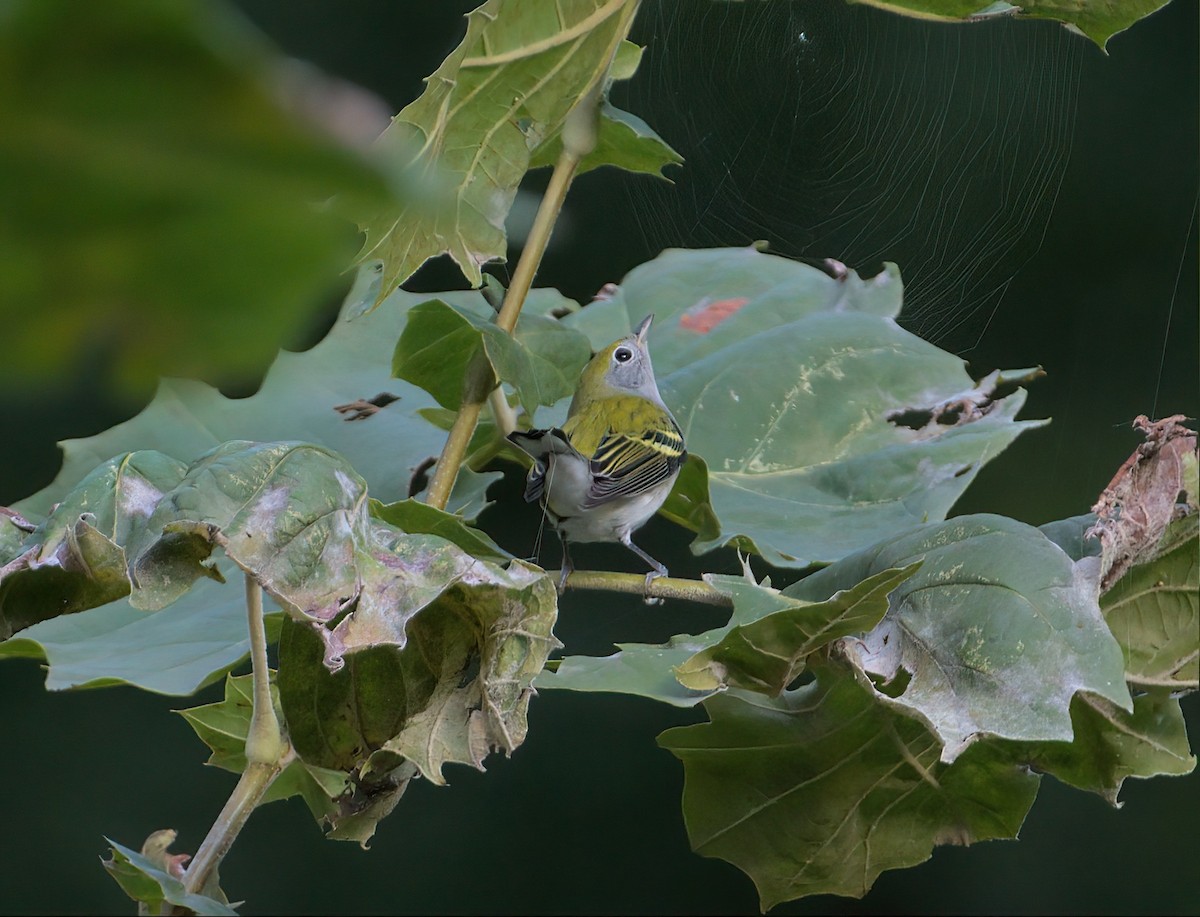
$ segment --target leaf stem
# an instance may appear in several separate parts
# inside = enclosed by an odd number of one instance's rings
[[[675,599],[728,607],[732,607],[732,599],[702,581],[681,578],[665,577],[656,578],[647,583],[644,575],[603,571],[584,571],[576,570],[569,574],[566,581],[567,588],[612,591],[647,596],[652,598]]]
[[[247,612],[253,679],[253,708],[245,748],[247,765],[232,793],[185,872],[183,885],[189,893],[202,893],[205,886],[268,788],[284,767],[291,750],[282,732],[271,697],[261,587],[248,573],[245,578]]]
[[[568,115],[562,129],[563,149],[555,165],[526,243],[523,249],[496,321],[496,325],[508,333],[512,333],[543,256],[568,190],[580,162],[595,147],[602,79]],[[482,406],[497,384],[487,359],[474,361],[468,370],[461,407],[437,463],[429,488],[426,503],[445,510],[464,454],[476,427]],[[498,413],[497,424],[502,427],[506,422]]]

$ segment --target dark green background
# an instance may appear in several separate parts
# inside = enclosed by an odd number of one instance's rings
[[[908,66],[915,46],[928,72],[903,84],[929,93],[902,99],[917,127],[974,87],[1010,110],[1015,153],[990,170],[1020,176],[1027,151],[1046,138],[1065,171],[1054,206],[1008,247],[971,266],[977,277],[1012,279],[1004,293],[946,293],[910,303],[927,332],[941,315],[966,319],[938,340],[971,361],[973,373],[1042,363],[1050,375],[1032,389],[1024,417],[1054,417],[1050,427],[1026,435],[981,474],[957,511],[998,511],[1036,524],[1084,511],[1137,441],[1128,424],[1138,413],[1197,413],[1197,3],[1179,0],[1109,43],[1109,55],[1047,23],[925,24],[832,3],[706,5],[698,1],[645,9],[635,38],[650,46],[640,79],[621,93],[689,160],[673,188],[603,170],[579,180],[539,281],[582,299],[667,245],[745,244],[763,237],[778,251],[814,259],[833,255],[870,274],[881,256],[935,280],[938,268],[919,236],[866,238],[815,230],[822,206],[822,143],[873,136],[863,129],[837,134],[842,112],[871,116],[883,103],[845,74]],[[702,717],[630,698],[544,693],[532,704],[530,738],[511,760],[493,759],[486,774],[455,768],[449,789],[417,783],[383,826],[369,852],[324,841],[299,801],[271,805],[254,816],[222,871],[223,884],[247,913],[753,913],[758,905],[750,881],[729,865],[690,854],[678,809],[682,768],[653,742],[662,728]],[[135,848],[156,827],[177,827],[181,849],[194,849],[233,785],[232,776],[200,766],[205,755],[183,720],[166,712],[185,703],[125,689],[46,695],[36,664],[0,664],[8,804],[0,883],[0,912],[130,913],[130,903],[98,867],[102,833]],[[1195,820],[1200,808],[1200,776],[1127,783],[1121,811],[1047,779],[1018,842],[939,849],[923,867],[885,875],[862,902],[823,897],[780,907],[779,913],[1197,913]],[[242,0],[241,6],[284,50],[373,89],[398,109],[461,35],[460,3]],[[14,501],[47,483],[57,468],[54,441],[101,430],[140,408],[90,385],[94,367],[82,366],[68,387],[0,395],[5,441],[0,450],[0,504]],[[613,640],[652,640],[715,623],[714,611],[646,608],[634,600],[567,597],[559,629],[571,652],[606,652]],[[536,523],[510,474],[484,522],[502,543],[519,552],[532,545]],[[1063,54],[1047,84],[1078,91],[1074,112],[1043,114],[1013,98],[1024,68],[1044,67],[1037,54]],[[728,554],[691,558],[685,532],[655,520],[640,539],[679,575],[731,568]],[[806,91],[837,84],[846,90],[802,131],[778,113],[806,103]],[[885,183],[881,206],[916,207],[911,183]],[[599,546],[579,561],[635,569],[622,552]],[[987,217],[986,201],[966,190],[960,215],[966,221]],[[1065,120],[1074,137],[1069,149],[1049,136],[1045,118]],[[416,280],[428,288],[455,282],[436,264]],[[925,171],[943,188],[962,175],[937,163]],[[1194,697],[1188,704],[1193,734],[1200,724]],[[984,57],[992,63],[982,72],[961,65]]]

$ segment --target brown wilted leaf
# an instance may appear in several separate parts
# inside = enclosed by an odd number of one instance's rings
[[[1087,534],[1099,538],[1103,547],[1101,581],[1101,592],[1107,592],[1131,566],[1153,560],[1167,525],[1176,518],[1180,493],[1185,490],[1185,458],[1197,452],[1197,433],[1182,425],[1186,415],[1175,415],[1153,422],[1145,415],[1139,415],[1132,424],[1147,437],[1121,466],[1092,509],[1099,519]]]

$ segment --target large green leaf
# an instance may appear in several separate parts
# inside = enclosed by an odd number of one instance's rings
[[[1010,4],[1004,1],[988,3],[981,0],[851,0],[891,11],[925,18],[973,21],[991,16],[1015,15],[1021,17],[1056,20],[1087,36],[1102,48],[1106,48],[1109,39],[1165,5],[1169,0],[1075,0],[1066,4],[1060,0],[1023,0],[1018,4]]]
[[[280,695],[290,740],[306,763],[363,774],[389,773],[401,759],[413,762],[427,779],[444,784],[443,768],[446,763],[464,763],[482,769],[484,756],[493,748],[510,754],[524,739],[532,679],[558,644],[551,632],[556,616],[556,594],[550,580],[539,570],[515,560],[507,572],[482,562],[415,617],[405,623],[408,639],[403,648],[374,644],[347,657],[345,668],[331,674],[323,664],[324,646],[308,627],[287,623],[280,641]]]
[[[1105,619],[1121,647],[1125,657],[1126,678],[1137,687],[1195,690],[1200,686],[1200,544],[1198,537],[1200,514],[1192,513],[1169,526],[1160,546],[1161,554],[1151,562],[1137,565],[1128,570],[1100,600]]]
[[[425,392],[390,377],[388,369],[392,349],[402,330],[406,310],[426,297],[396,292],[394,306],[353,321],[339,320],[323,342],[303,354],[282,353],[256,395],[233,400],[201,382],[164,380],[154,401],[139,416],[90,438],[64,442],[64,465],[51,485],[16,505],[32,521],[38,521],[111,456],[152,448],[185,463],[226,440],[266,437],[310,442],[338,450],[368,482],[372,495],[386,502],[407,497],[412,469],[441,450],[445,434],[418,414],[435,404]],[[201,583],[177,603],[149,617],[121,601],[74,616],[47,621],[23,632],[20,643],[0,643],[0,655],[44,657],[50,664],[47,685],[54,688],[127,682],[165,693],[190,693],[236,664],[247,652],[241,584],[225,590],[213,583]],[[451,501],[478,513],[485,505],[482,491],[499,473],[467,474],[465,468]],[[361,421],[347,423],[334,408],[388,391],[400,398]],[[373,301],[379,278],[364,270],[343,311],[361,311],[362,301]],[[2,519],[5,549],[26,539],[7,517]],[[447,293],[443,297],[456,304],[478,299],[478,294]]]
[[[386,184],[361,156],[339,148],[327,135],[287,114],[277,97],[282,59],[230,12],[213,3],[110,0],[101,6],[58,0],[16,0],[0,10],[0,123],[0,318],[6,353],[0,374],[8,385],[24,378],[48,378],[77,363],[80,352],[98,344],[116,357],[115,369],[125,381],[148,386],[161,373],[227,378],[258,372],[288,335],[325,300],[354,251],[353,225],[317,204],[336,194],[374,200],[390,197]]]
[[[894,265],[869,282],[850,272],[834,277],[811,267],[749,249],[670,251],[631,272],[606,300],[592,303],[563,320],[585,332],[597,349],[624,333],[646,313],[656,313],[650,341],[660,388],[685,433],[688,450],[705,460],[712,509],[697,503],[701,466],[696,466],[663,508],[664,515],[702,531],[692,546],[698,553],[727,543],[758,552],[774,566],[802,566],[835,560],[888,536],[944,516],[981,467],[1032,423],[1013,420],[1025,398],[1021,390],[1005,396],[998,387],[1034,377],[1029,371],[972,382],[961,360],[902,330],[895,321],[901,306],[901,282]]]
[[[707,574],[704,581],[732,599],[733,611],[729,623],[698,635],[677,635],[664,644],[619,644],[617,653],[603,657],[569,656],[537,678],[537,688],[628,693],[679,706],[691,706],[732,685],[775,695],[803,671],[810,654],[842,636],[868,630],[888,611],[888,592],[918,569],[918,563],[905,568],[882,570],[822,601],[799,600],[747,578]]]
[[[364,483],[342,457],[324,448],[297,443],[250,443],[233,441],[196,460],[180,477],[180,464],[157,453],[137,453],[108,462],[81,483],[30,539],[46,538],[68,547],[77,542],[59,534],[66,525],[73,534],[83,523],[108,552],[99,586],[94,563],[67,579],[37,580],[55,565],[29,568],[29,557],[37,558],[41,543],[20,546],[21,556],[6,568],[0,598],[20,616],[29,608],[75,609],[61,598],[85,597],[92,604],[134,591],[130,599],[57,621],[45,621],[22,632],[21,639],[0,644],[0,655],[43,655],[53,665],[48,682],[53,687],[126,681],[159,691],[187,694],[239,662],[247,649],[241,589],[192,585],[198,577],[224,580],[218,565],[227,558],[260,583],[289,612],[311,620],[327,620],[353,607],[333,631],[325,631],[330,665],[358,647],[384,642],[404,644],[404,623],[454,582],[475,577],[476,559],[436,535],[409,535],[371,516]],[[98,521],[122,542],[106,540],[88,520]],[[215,564],[209,557],[217,547],[222,551]],[[100,516],[82,513],[90,505]]]
[[[1097,600],[1098,559],[1074,562],[1038,530],[1001,516],[975,515],[924,526],[849,557],[786,589],[785,594],[812,600],[859,581],[871,573],[923,560],[922,568],[891,593],[891,608],[883,621],[863,638],[843,641],[842,648],[852,663],[880,682],[875,689],[878,701],[924,720],[944,744],[942,759],[951,762],[979,737],[992,736],[1028,741],[1071,740],[1070,703],[1078,692],[1090,692],[1125,710],[1131,709],[1119,647],[1105,624]]]
[[[637,0],[489,0],[469,15],[466,37],[427,81],[424,93],[395,117],[376,145],[409,172],[428,177],[439,187],[428,206],[381,208],[361,220],[367,236],[360,260],[384,262],[382,298],[430,258],[447,251],[473,285],[481,284],[481,264],[506,255],[505,219],[535,149],[559,131],[568,113],[604,79],[637,9]]]
[[[407,497],[412,470],[440,452],[446,436],[418,413],[435,405],[428,393],[391,377],[389,370],[393,348],[403,329],[409,308],[429,298],[397,291],[386,308],[350,322],[345,316],[376,296],[379,275],[364,270],[344,304],[342,316],[323,341],[304,353],[281,352],[257,393],[247,398],[226,398],[216,389],[194,380],[164,379],[154,400],[137,416],[95,436],[63,442],[64,467],[50,485],[15,506],[31,518],[44,515],[98,465],[117,454],[152,448],[186,463],[223,442],[238,439],[260,441],[304,441],[339,451],[368,483],[373,497],[387,503]],[[362,420],[350,422],[335,407],[374,397],[388,391],[399,398]],[[460,305],[478,301],[479,293],[442,293],[445,300]]]
[[[881,872],[924,862],[935,845],[1015,837],[1036,794],[1038,781],[1013,755],[990,744],[975,745],[950,766],[939,762],[940,741],[919,722],[883,707],[849,673],[822,665],[814,682],[774,699],[734,691],[705,700],[711,723],[666,730],[658,741],[683,761],[685,773],[683,811],[690,842],[696,852],[732,862],[754,879],[764,910],[784,901],[824,893],[863,897]]]
[[[214,566],[235,581],[225,585],[210,579],[201,580],[177,602],[153,614],[133,608],[127,598],[82,613],[52,618],[22,631],[17,637],[0,643],[0,657],[28,657],[48,662],[46,686],[49,690],[106,686],[125,683],[162,694],[189,695],[216,680],[247,657],[249,650],[243,589],[236,566],[221,559]]]

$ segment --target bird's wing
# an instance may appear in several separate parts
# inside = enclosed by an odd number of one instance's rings
[[[590,460],[592,481],[583,504],[585,509],[623,497],[637,495],[670,478],[684,462],[686,455],[682,433],[669,414],[663,413],[651,427],[639,429],[616,429],[610,426],[602,436]]]
[[[540,430],[514,431],[507,436],[508,440],[534,458],[534,463],[529,472],[524,497],[527,502],[537,502],[543,495],[547,470],[547,456],[552,452],[575,452],[566,435],[560,428],[549,428]]]

